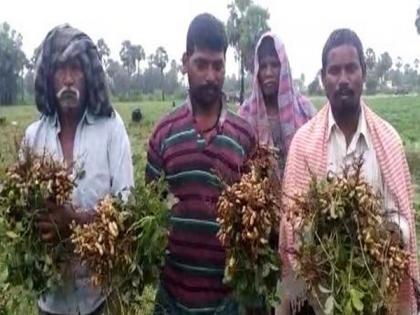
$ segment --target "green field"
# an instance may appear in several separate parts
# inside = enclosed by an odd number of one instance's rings
[[[370,97],[366,100],[378,114],[390,122],[400,134],[404,142],[408,159],[415,184],[416,196],[416,209],[420,212],[420,96],[388,97]],[[147,140],[156,121],[163,115],[172,109],[171,102],[150,102],[148,103],[120,103],[115,106],[126,123],[131,142],[135,165],[141,169],[145,167],[145,159],[147,147]],[[19,140],[27,125],[39,116],[34,106],[14,106],[12,107],[0,107],[0,117],[5,117],[7,121],[0,121],[0,174],[13,158],[14,142]],[[19,292],[18,298],[19,304],[12,314],[36,314],[33,302],[27,295]],[[144,296],[145,302],[141,312],[137,314],[150,314],[153,306],[153,289],[148,287]],[[130,123],[131,113],[135,107],[141,107],[144,119],[140,124]],[[324,102],[324,98],[315,98],[314,103],[319,107]],[[1,260],[0,262],[0,282],[1,280]]]

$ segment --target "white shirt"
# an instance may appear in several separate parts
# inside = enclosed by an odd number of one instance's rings
[[[364,162],[362,169],[362,174],[367,182],[371,185],[376,192],[383,197],[384,203],[385,214],[388,220],[399,225],[403,242],[406,246],[409,242],[409,226],[407,221],[404,217],[400,216],[393,196],[383,181],[382,175],[375,151],[371,139],[367,125],[363,108],[362,108],[358,124],[357,129],[348,147],[346,141],[344,134],[336,123],[333,115],[331,109],[329,110],[328,125],[328,158],[327,171],[340,174],[344,166],[352,163],[354,158],[362,155]]]
[[[93,208],[96,203],[107,194],[126,191],[133,186],[133,169],[129,139],[122,118],[116,113],[111,117],[95,117],[86,112],[76,130],[73,155],[76,167],[81,167],[85,174],[77,183],[77,187],[73,190],[72,202],[73,206],[80,211],[85,211]],[[88,314],[94,311],[105,299],[99,288],[95,288],[90,285],[88,271],[76,261],[72,261],[66,268],[70,268],[73,278],[68,280],[55,292],[49,292],[39,299],[38,304],[43,311],[60,314]],[[64,161],[61,145],[58,137],[60,130],[60,125],[57,115],[48,117],[44,116],[26,129],[25,138],[26,143],[37,152],[41,153],[45,150],[57,159]]]
[[[402,239],[406,246],[409,242],[409,226],[407,220],[403,217],[399,215],[394,198],[384,183],[381,171],[368,129],[363,108],[359,120],[357,129],[348,147],[343,133],[337,125],[330,109],[328,119],[328,151],[327,172],[331,172],[340,175],[344,166],[352,163],[354,158],[363,155],[364,163],[362,167],[362,174],[367,182],[373,187],[373,189],[383,197],[384,201],[383,203],[387,220],[397,223],[400,227]],[[284,285],[290,291],[300,292],[305,290],[305,282],[300,278],[296,279],[294,274],[286,280],[283,279]],[[290,300],[285,298],[281,305],[277,310],[276,315],[290,314]],[[311,295],[309,297],[311,306],[314,308],[315,314],[325,314]]]

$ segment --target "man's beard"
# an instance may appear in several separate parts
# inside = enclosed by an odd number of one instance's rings
[[[203,85],[194,87],[190,87],[189,93],[191,98],[193,102],[203,110],[210,109],[213,105],[221,100],[222,94],[222,89],[216,85],[212,84]]]
[[[355,114],[359,109],[360,99],[355,94],[354,90],[347,87],[343,87],[334,92],[333,97],[334,103],[333,105],[337,115],[344,117],[348,115]]]
[[[59,105],[62,110],[75,109],[79,107],[80,105],[80,94],[79,90],[73,87],[64,87],[56,94],[57,100]]]

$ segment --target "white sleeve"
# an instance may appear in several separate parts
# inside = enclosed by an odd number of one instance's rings
[[[388,221],[394,223],[398,225],[400,230],[402,240],[405,247],[409,245],[410,235],[410,228],[407,219],[403,216],[401,214],[396,205],[395,200],[390,191],[384,186],[384,196],[385,216]]]

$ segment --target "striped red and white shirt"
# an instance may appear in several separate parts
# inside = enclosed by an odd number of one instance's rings
[[[223,284],[225,261],[225,251],[216,235],[220,227],[216,220],[217,216],[216,205],[222,189],[222,181],[232,182],[239,179],[241,167],[255,146],[255,140],[249,124],[234,113],[227,110],[224,103],[218,123],[205,137],[199,133],[194,118],[190,101],[187,99],[186,103],[173,111],[158,123],[150,139],[146,171],[146,181],[152,181],[163,175],[169,186],[169,191],[180,201],[171,209],[170,230],[165,266],[163,270],[162,283],[165,290],[173,297],[180,308],[188,311],[213,313],[230,294],[230,289]]]

